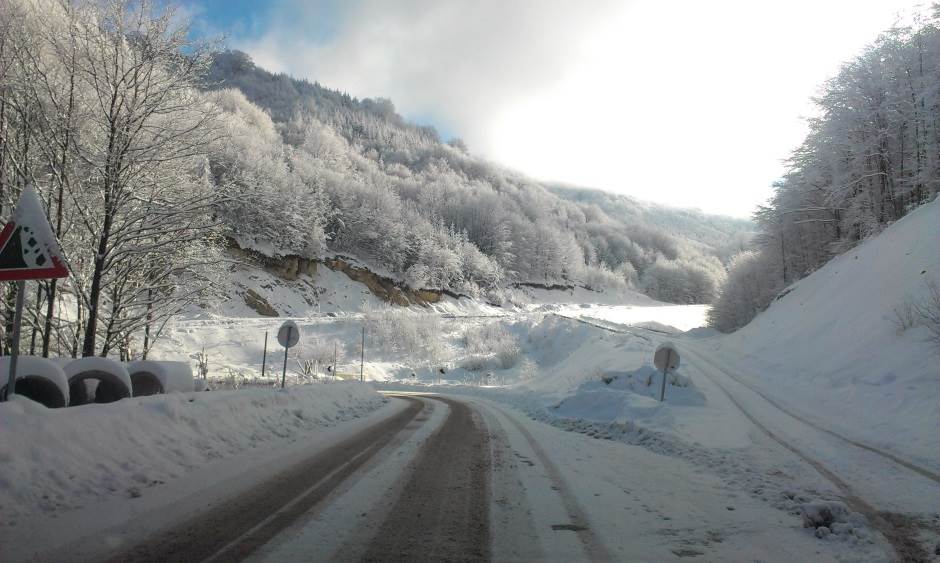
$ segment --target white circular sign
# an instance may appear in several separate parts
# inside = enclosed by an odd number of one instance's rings
[[[282,324],[277,334],[277,340],[283,347],[288,348],[295,346],[299,342],[300,336],[300,332],[299,328],[295,322],[288,320]]]
[[[678,368],[680,364],[680,357],[678,351],[669,343],[664,343],[657,348],[654,355],[654,366],[660,371],[672,371]]]

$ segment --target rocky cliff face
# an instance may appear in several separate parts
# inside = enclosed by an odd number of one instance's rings
[[[264,266],[267,270],[284,279],[293,281],[305,274],[315,279],[318,265],[316,260],[302,258],[298,256],[291,255],[278,259],[273,259],[264,257],[265,262]]]
[[[347,275],[351,279],[367,286],[373,294],[387,302],[402,306],[415,305],[425,305],[438,302],[442,299],[443,294],[434,290],[415,290],[386,277],[377,275],[366,268],[352,265],[341,258],[334,258],[325,260],[324,265],[335,271],[339,271]]]
[[[304,276],[309,277],[308,283],[316,285],[318,269],[324,267],[342,273],[352,280],[362,284],[374,295],[385,302],[401,306],[419,305],[423,306],[440,301],[445,294],[459,297],[448,292],[424,289],[412,289],[400,282],[378,274],[341,256],[319,260],[290,255],[285,257],[273,258],[252,250],[240,249],[234,241],[230,241],[230,252],[238,262],[259,267],[279,278],[288,281],[295,281]],[[245,294],[245,303],[260,314],[267,316],[279,315],[257,292],[249,289]]]

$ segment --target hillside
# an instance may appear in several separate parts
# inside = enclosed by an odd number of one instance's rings
[[[224,209],[229,234],[239,245],[273,255],[295,255],[310,258],[337,253],[351,255],[417,289],[444,289],[499,300],[500,288],[519,283],[580,286],[596,290],[619,290],[635,285],[658,299],[687,303],[710,302],[724,276],[724,262],[747,235],[750,223],[620,199],[613,207],[556,190],[472,155],[459,139],[443,143],[434,128],[407,123],[388,99],[355,99],[343,93],[259,68],[243,53],[232,51],[215,55],[206,83],[221,106],[231,139],[209,154],[214,184],[238,190],[240,197]],[[240,218],[251,213],[257,220],[247,224]]]
[[[564,199],[598,207],[606,214],[624,224],[639,223],[667,230],[675,237],[685,240],[694,245],[703,245],[725,262],[735,253],[748,246],[754,233],[755,225],[751,220],[718,215],[710,215],[696,209],[681,209],[639,200],[633,197],[602,190],[552,183],[545,186],[552,193]]]
[[[910,303],[926,303],[930,300],[929,281],[940,282],[940,253],[938,249],[938,226],[940,222],[940,200],[918,208],[880,234],[837,258],[791,287],[748,325],[732,334],[703,340],[701,346],[748,381],[794,410],[863,441],[888,448],[939,468],[940,436],[935,430],[940,426],[940,351],[930,341],[929,329],[917,325],[903,329],[898,325],[898,312],[903,314]]]

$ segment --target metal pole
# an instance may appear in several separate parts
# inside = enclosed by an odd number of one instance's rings
[[[21,280],[16,283],[17,289],[17,293],[13,326],[11,352],[9,366],[9,377],[6,392],[6,400],[10,400],[15,393],[16,370],[18,361],[21,329],[21,325],[25,294],[25,280]]]
[[[289,347],[285,346],[284,358],[282,374],[282,389],[286,388],[285,387],[286,377],[286,369],[288,357],[288,353]],[[288,325],[287,336],[285,342],[289,344],[291,339],[292,327]]]
[[[337,343],[334,339],[334,351],[332,365],[332,378],[335,382],[336,378],[337,368],[336,362],[337,354]]]
[[[363,325],[362,329],[361,352],[360,382],[364,381],[364,352],[365,332],[365,328]]]
[[[268,339],[268,331],[266,331],[265,336],[262,367],[261,378],[263,379],[265,374],[266,360],[266,355]]]
[[[668,368],[671,364],[672,349],[667,350],[665,366],[663,370],[663,375],[660,401],[663,402],[667,376]]]

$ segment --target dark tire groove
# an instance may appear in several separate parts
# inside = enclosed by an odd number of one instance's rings
[[[363,555],[362,561],[489,561],[491,557],[489,523],[489,475],[490,467],[488,433],[484,424],[468,405],[444,398],[431,397],[447,404],[452,409],[439,431],[430,438],[417,457],[400,496]]]
[[[864,515],[877,531],[882,533],[895,552],[900,561],[928,561],[927,552],[919,543],[909,521],[903,519],[902,515],[879,511],[865,500],[855,493],[851,486],[826,466],[792,444],[760,422],[729,392],[727,388],[706,372],[702,371],[705,376],[722,391],[725,395],[745,417],[767,436],[814,468],[817,472],[834,485],[842,495],[844,501],[849,508]],[[704,361],[716,368],[712,362]]]

